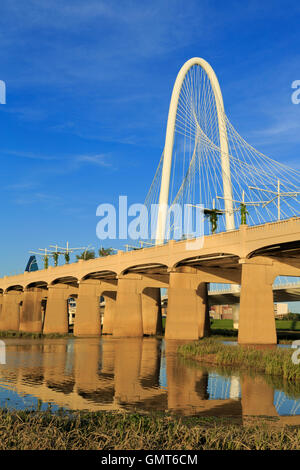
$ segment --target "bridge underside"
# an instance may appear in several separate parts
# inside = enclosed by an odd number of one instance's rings
[[[300,301],[300,284],[295,286],[286,286],[274,287],[273,290],[274,302],[289,302]],[[209,305],[235,305],[240,303],[240,291],[234,292],[229,291],[223,292],[213,291],[208,293],[209,297]]]

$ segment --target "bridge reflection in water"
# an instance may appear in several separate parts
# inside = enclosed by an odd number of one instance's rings
[[[0,394],[1,406],[24,408],[37,405],[37,400],[55,406],[78,410],[136,411],[170,411],[178,414],[208,416],[233,416],[242,423],[251,415],[261,415],[279,418],[279,423],[300,424],[300,387],[298,387],[298,396],[285,389],[286,385],[278,379],[274,385],[267,377],[247,373],[201,366],[192,361],[181,358],[176,353],[179,341],[163,341],[156,338],[136,338],[120,339],[109,337],[98,338],[45,340],[6,339],[7,364],[0,367]]]

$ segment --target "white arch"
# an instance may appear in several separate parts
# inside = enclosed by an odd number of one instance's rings
[[[156,235],[156,244],[162,244],[165,238],[165,232],[167,212],[167,208],[169,193],[170,177],[174,139],[176,117],[179,98],[184,79],[190,68],[197,64],[204,69],[210,81],[215,98],[219,129],[220,144],[223,187],[223,193],[225,204],[226,229],[230,230],[235,228],[232,200],[232,191],[230,167],[228,152],[228,142],[226,124],[224,120],[224,107],[222,95],[219,83],[214,71],[208,62],[201,58],[195,57],[186,62],[179,71],[174,85],[169,108],[166,134],[164,152],[164,156],[162,173]]]

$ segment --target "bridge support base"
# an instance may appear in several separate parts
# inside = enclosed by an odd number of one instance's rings
[[[52,333],[68,334],[68,319],[67,300],[67,296],[68,286],[61,284],[59,285],[49,286],[48,291],[47,305],[46,308],[44,324],[43,333],[47,334]]]
[[[143,329],[143,333],[146,335],[154,335],[162,333],[162,326],[161,303],[161,297],[159,288],[145,288],[142,294],[142,307]]]
[[[23,297],[23,292],[14,291],[10,291],[10,292],[3,294],[2,307],[0,317],[0,331],[6,331],[8,330],[19,331],[20,319],[20,303]]]
[[[99,292],[100,284],[97,280],[80,281],[75,319],[74,330],[74,336],[97,336],[101,335],[100,312],[100,296]]]
[[[166,328],[165,335],[166,339],[195,340],[207,334],[208,325],[209,325],[207,308],[206,293],[206,287],[205,283],[199,283],[198,289],[196,288],[197,282],[195,277],[181,273],[170,273],[170,280],[168,294],[168,304]]]
[[[242,344],[276,344],[277,340],[275,322],[272,285],[274,276],[272,272],[272,265],[264,264],[254,264],[246,261],[242,266],[242,277],[240,307],[238,343]]]
[[[113,327],[115,319],[116,305],[116,292],[105,292],[102,294],[105,298],[105,305],[103,323],[103,327],[102,334],[112,334],[113,332]]]
[[[30,288],[30,290],[25,291],[23,295],[23,304],[20,315],[20,325],[19,330],[25,332],[38,333],[42,333],[42,299],[45,294],[45,290],[37,288]]]
[[[139,288],[139,281],[132,279],[119,279],[118,284],[116,307],[115,322],[113,330],[113,336],[120,337],[138,337],[143,336],[142,305],[141,294]]]

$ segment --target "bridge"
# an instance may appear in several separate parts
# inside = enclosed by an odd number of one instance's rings
[[[274,302],[289,302],[300,301],[300,282],[274,283],[273,288],[273,292]],[[229,287],[218,289],[213,289],[208,292],[209,297],[211,305],[232,305],[239,304],[240,300],[240,288],[233,290]]]
[[[300,260],[299,173],[272,160],[258,152],[241,138],[230,123],[225,114],[221,91],[216,77],[210,65],[202,59],[194,58],[184,64],[177,77],[171,99],[164,150],[144,205],[149,208],[159,200],[155,236],[145,248],[125,252],[120,250],[116,254],[91,260],[68,264],[0,279],[0,330],[10,330],[64,334],[68,332],[67,300],[71,297],[78,297],[74,331],[75,336],[101,335],[99,300],[104,295],[106,302],[104,316],[103,333],[119,337],[137,337],[161,333],[160,288],[168,288],[168,309],[165,335],[167,339],[182,339],[195,340],[209,334],[208,296],[207,283],[230,283],[234,292],[240,284],[238,341],[242,344],[273,344],[277,342],[275,325],[272,286],[277,276],[300,276]],[[204,208],[203,212],[210,222],[201,233],[183,233],[178,224],[178,206],[198,207],[200,202]],[[168,207],[173,210],[173,218]]]

